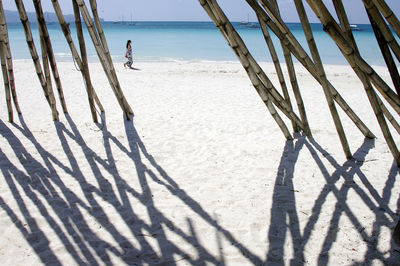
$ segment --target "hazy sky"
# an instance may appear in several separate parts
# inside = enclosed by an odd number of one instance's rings
[[[150,21],[211,21],[197,0],[97,0],[99,13],[101,17],[108,21],[119,20],[123,20]],[[256,21],[254,13],[248,6],[245,0],[217,0],[232,21],[240,21],[247,20],[248,16],[250,21]],[[365,11],[362,4],[362,0],[343,0],[349,15],[351,23],[369,23]],[[284,20],[288,22],[298,22],[297,14],[292,0],[278,0]],[[391,7],[394,13],[399,17],[400,15],[400,0],[385,0]],[[71,0],[58,0],[63,9],[65,14],[73,14],[72,9]],[[4,8],[10,10],[16,10],[14,0],[3,1]],[[42,0],[43,10],[53,12],[51,0]],[[25,7],[29,11],[34,11],[33,5],[31,0],[24,0]],[[328,7],[332,8],[331,0],[323,0]],[[310,16],[311,22],[316,22],[318,19],[314,16]]]

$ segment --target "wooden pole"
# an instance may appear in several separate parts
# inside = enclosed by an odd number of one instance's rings
[[[41,50],[42,60],[44,75],[46,82],[47,87],[47,91],[51,92],[53,91],[52,82],[50,71],[49,62],[48,58],[46,42],[45,42],[43,37],[43,33],[40,27],[38,27],[38,29],[40,37]]]
[[[13,70],[13,66],[11,52],[9,41],[7,26],[5,19],[4,11],[2,3],[2,0],[0,0],[0,27],[2,27],[3,41],[5,45],[8,74],[10,88],[12,97],[14,104],[15,107],[18,114],[21,114],[21,110],[19,106],[16,90],[15,85],[15,80]]]
[[[93,43],[107,77],[112,88],[117,98],[122,110],[123,110],[128,121],[130,119],[130,115],[133,114],[132,110],[127,102],[119,85],[118,80],[115,75],[113,75],[111,67],[105,51],[100,41],[97,31],[94,27],[92,20],[89,13],[83,0],[77,0],[78,5],[83,18],[87,27]]]
[[[50,64],[56,85],[60,100],[61,105],[64,113],[68,113],[67,107],[65,101],[64,95],[61,82],[59,75],[57,66],[50,38],[47,28],[42,9],[41,4],[41,0],[33,0],[34,5],[36,12],[39,31],[40,35],[43,40],[44,47],[46,48],[43,52],[47,53],[47,59]]]
[[[290,32],[290,30],[288,34],[284,34],[281,30],[269,17],[265,12],[258,4],[255,0],[246,0],[253,9],[263,20],[280,40],[282,40],[291,52],[318,82],[322,85],[323,83],[318,74],[317,69],[315,65],[301,46]],[[331,91],[332,95],[335,100],[343,110],[363,134],[366,138],[375,138],[375,136],[362,121],[346,102],[336,89],[334,88],[332,84],[328,82],[328,85]],[[292,38],[292,42],[288,41]]]
[[[300,116],[306,128],[305,132],[308,137],[312,137],[311,131],[308,124],[308,121],[299,87],[297,80],[295,68],[293,63],[292,56],[289,50],[282,41],[280,41],[284,56],[291,84],[296,100],[300,112]],[[272,2],[277,12],[277,14],[280,14],[279,8],[277,3],[276,0],[273,0]],[[291,105],[289,96],[287,92],[283,91],[284,93],[285,99],[288,98],[288,103]],[[296,127],[294,127],[294,131],[298,131]]]
[[[397,166],[400,166],[400,154],[395,142],[394,141],[389,129],[389,128],[385,120],[385,118],[381,108],[380,107],[378,101],[378,97],[374,91],[366,75],[364,75],[364,80],[362,80],[364,86],[366,91],[372,107],[376,116],[387,144],[396,162]]]
[[[88,75],[89,77],[89,70],[87,58],[86,49],[82,28],[80,15],[79,8],[75,0],[72,1],[73,5],[74,12],[75,18],[75,22],[77,34],[80,46],[81,55],[82,59],[82,67],[81,71],[83,72],[85,76]],[[94,101],[93,90],[90,80],[89,79],[90,84],[86,84],[87,93],[93,121],[96,123],[98,122],[96,110]]]
[[[90,77],[90,73],[87,67],[87,70],[84,69],[83,63],[78,53],[71,36],[69,27],[65,20],[58,2],[58,0],[52,0],[53,7],[57,16],[59,23],[69,46],[74,59],[76,62],[80,71],[85,82],[86,90],[88,91],[90,86],[90,90],[92,90],[96,103],[98,106],[101,112],[104,112],[104,109],[92,85]]]
[[[42,68],[39,59],[38,55],[33,39],[29,22],[24,5],[23,4],[22,0],[15,0],[15,1],[24,30],[26,38],[27,43],[32,57],[37,74],[46,98],[50,106],[52,113],[53,120],[58,120],[58,114],[57,110],[54,96],[53,91],[48,91],[47,84],[45,79],[43,75]]]
[[[277,112],[271,102],[270,96],[267,91],[263,86],[254,70],[252,68],[249,61],[242,51],[234,38],[228,32],[226,28],[227,27],[226,23],[229,23],[222,18],[219,13],[217,13],[213,7],[213,3],[205,0],[198,0],[204,9],[208,14],[234,51],[235,52],[247,73],[248,73],[250,80],[258,93],[266,105],[268,109],[282,131],[285,136],[288,140],[292,139],[289,131]]]
[[[299,86],[297,80],[296,74],[291,55],[289,51],[284,45],[285,44],[281,44],[285,60],[288,73],[292,89],[295,93],[296,91],[298,95],[300,91]],[[291,107],[293,107],[292,106],[289,95],[287,91],[283,90],[283,92],[285,99]],[[307,136],[311,137],[311,130],[306,130],[306,132]],[[291,123],[293,124],[293,128],[295,132],[298,132],[298,129],[295,124]],[[302,118],[303,123],[307,122],[308,125],[308,119],[305,120]],[[305,112],[300,112],[300,114],[305,114]],[[303,103],[303,101],[300,102]],[[303,110],[305,110],[304,107]]]
[[[101,44],[103,48],[107,59],[113,74],[116,77],[114,66],[112,62],[112,59],[109,50],[105,35],[100,22],[100,18],[98,14],[97,8],[97,4],[96,0],[89,0],[93,16],[93,20],[95,24],[98,35],[100,39]]]
[[[267,28],[259,16],[257,16],[263,35],[267,45],[276,70],[280,85],[281,85],[282,90],[287,90],[287,88],[285,80],[283,73],[276,50],[271,37]]]
[[[48,55],[47,50],[47,44],[44,39],[43,29],[44,28],[40,26],[41,22],[38,15],[37,16],[38,30],[39,34],[41,51],[42,59],[42,63],[43,67],[44,77],[46,81],[47,89],[47,91],[52,92],[53,92],[52,82],[50,70]]]
[[[322,87],[335,125],[343,150],[345,154],[348,159],[352,157],[351,153],[345,133],[338,113],[330,90],[328,86],[327,79],[324,69],[323,64],[321,59],[316,45],[314,39],[313,35],[308,18],[306,14],[304,6],[301,0],[295,0],[295,5],[301,21],[302,25],[312,56],[313,60],[317,67],[318,73],[321,78],[323,82]]]
[[[306,134],[308,137],[312,137],[312,133],[309,124],[305,108],[300,91],[293,62],[291,53],[289,49],[285,44],[285,41],[281,40],[280,41],[284,55],[292,87],[298,107],[300,114],[300,116],[306,128]],[[273,3],[276,9],[278,14],[280,14],[278,4],[276,0],[273,0],[272,4]]]
[[[368,12],[368,14],[369,12],[376,22],[376,26],[380,29],[381,32],[383,37],[388,44],[391,48],[394,55],[397,57],[398,61],[400,61],[400,47],[393,35],[392,32],[386,23],[378,9],[371,0],[363,0],[365,8],[366,8]]]
[[[373,0],[373,1],[375,5],[380,11],[384,16],[391,26],[399,38],[400,38],[400,23],[398,19],[391,9],[386,3],[384,0]]]
[[[133,114],[133,112],[125,97],[124,96],[118,80],[114,66],[108,46],[105,35],[100,22],[100,18],[98,14],[97,7],[97,1],[95,0],[90,0],[90,4],[94,20],[98,34],[100,38],[101,43],[105,52],[105,54],[108,59],[111,70],[112,75],[113,75],[116,82],[117,88],[120,93],[123,97],[121,99],[129,113],[129,114]]]
[[[245,69],[253,85],[260,96],[263,100],[273,118],[280,128],[282,132],[287,140],[292,140],[293,138],[290,133],[286,125],[280,116],[277,112],[271,100],[269,95],[266,93],[266,89],[262,86],[262,84],[256,76],[256,74],[252,68],[250,67],[245,68]]]
[[[6,51],[5,44],[3,39],[4,35],[1,31],[0,36],[0,53],[1,65],[3,76],[4,85],[5,91],[6,101],[8,113],[9,122],[12,123],[14,122],[13,117],[13,112],[11,100],[10,86],[6,62]],[[4,27],[2,30],[3,31]]]
[[[396,120],[392,115],[390,112],[383,103],[381,99],[377,96],[377,100],[379,105],[382,110],[383,113],[386,118],[392,125],[399,135],[400,135],[400,126],[398,122]]]
[[[392,107],[396,112],[400,114],[400,100],[398,96],[374,70],[360,55],[358,52],[353,49],[351,44],[344,34],[341,29],[327,9],[323,3],[319,0],[307,0],[309,4],[313,9],[316,14],[320,14],[320,20],[323,25],[325,30],[331,37],[339,47],[346,59],[357,74],[360,69],[375,86],[381,94]]]
[[[220,30],[230,46],[231,46],[235,53],[241,61],[243,68],[252,67],[258,81],[274,103],[288,118],[293,119],[297,122],[302,129],[303,127],[302,123],[298,117],[291,111],[283,97],[277,92],[273,85],[260,67],[251,55],[247,49],[244,43],[233,27],[229,22],[221,10],[213,7],[213,3],[207,3],[212,11],[210,12],[216,12],[215,20],[217,21],[217,26]],[[219,7],[217,3],[214,4]],[[225,19],[223,21],[221,17]]]
[[[275,48],[269,33],[268,29],[259,16],[257,16],[259,21],[260,26],[271,55],[274,64],[282,90],[287,90],[287,88],[282,70]],[[305,111],[304,105],[302,101],[301,95],[299,96],[296,92],[295,95],[299,110],[301,119],[303,122],[305,127],[305,131],[306,135],[310,137],[312,136],[307,117]],[[297,131],[297,125],[295,125],[294,130]]]
[[[400,76],[395,62],[393,58],[390,50],[385,39],[384,38],[380,29],[377,25],[378,22],[377,22],[369,11],[370,10],[366,9],[372,27],[375,35],[382,54],[384,58],[385,62],[387,66],[393,82],[394,86],[399,97],[400,97]]]
[[[378,97],[372,87],[369,79],[367,74],[357,67],[353,67],[359,77],[364,86],[366,92],[370,102],[378,121],[387,144],[397,164],[400,165],[400,154],[390,132],[390,131],[379,103]],[[354,53],[358,55],[358,49],[353,37],[351,31],[349,31],[350,26],[343,4],[341,0],[333,0],[334,5],[339,19],[341,24],[344,29],[345,38],[350,41],[350,48],[353,49]],[[327,15],[331,16],[329,12],[321,1],[314,1],[311,6],[314,11],[323,11],[320,13],[316,13],[319,18],[329,19]]]
[[[396,112],[400,114],[400,101],[398,97],[379,75],[365,62],[361,56],[353,50],[347,40],[344,36],[340,28],[326,8],[322,11],[327,19],[321,18],[326,31],[328,32],[335,41],[354,70],[355,71],[356,66],[366,73],[371,81],[386,100],[391,104],[392,108],[396,110]],[[281,31],[280,35],[287,38],[291,45],[296,46],[299,52],[298,56],[304,60],[308,60],[307,54],[291,33],[284,22],[277,16],[275,11],[269,2],[265,0],[259,0],[277,24],[272,26],[278,31]],[[258,4],[253,0],[245,0],[249,3],[257,8]],[[314,1],[307,0],[311,6]],[[268,17],[268,23],[271,23],[271,19]]]
[[[292,110],[283,97],[279,93],[275,88],[265,73],[256,61],[248,50],[246,46],[241,38],[223,12],[215,0],[207,0],[212,9],[221,19],[223,27],[226,31],[226,34],[231,41],[231,47],[237,48],[238,53],[243,55],[247,60],[243,63],[244,67],[248,67],[247,64],[252,67],[258,78],[261,83],[267,91],[267,93],[271,95],[271,99],[277,106],[288,118],[293,120],[303,131],[305,127],[303,123]]]

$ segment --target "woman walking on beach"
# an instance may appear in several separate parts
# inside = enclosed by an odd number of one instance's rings
[[[132,66],[133,61],[132,57],[132,53],[131,40],[128,40],[126,46],[126,52],[125,56],[128,60],[125,64],[124,62],[124,67],[128,66],[129,68],[133,69]]]

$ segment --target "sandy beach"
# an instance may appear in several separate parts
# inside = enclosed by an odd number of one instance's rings
[[[120,62],[115,64],[121,86],[135,114],[131,121],[126,121],[99,63],[91,63],[90,68],[94,87],[105,109],[101,123],[93,124],[82,78],[72,62],[59,62],[58,66],[69,113],[64,115],[57,97],[60,121],[54,123],[31,60],[15,60],[14,65],[18,98],[23,114],[15,117],[15,124],[8,123],[4,92],[0,89],[0,232],[0,261],[2,265],[312,265],[400,265],[400,250],[391,243],[391,233],[400,216],[400,184],[399,171],[387,146],[361,83],[348,66],[326,66],[328,78],[358,115],[378,138],[367,140],[338,106],[354,159],[346,161],[321,86],[300,66],[295,66],[313,137],[309,138],[296,133],[294,141],[287,141],[256,92],[240,63],[204,62],[137,62],[134,66],[140,70],[125,70]],[[272,64],[264,63],[263,68],[278,89],[279,84]],[[376,71],[389,83],[391,78],[384,67],[375,67]],[[396,143],[400,146],[400,138],[391,127]]]

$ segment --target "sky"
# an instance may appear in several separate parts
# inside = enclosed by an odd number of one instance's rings
[[[131,20],[138,21],[210,21],[208,16],[201,6],[198,0],[97,0],[99,15],[107,21],[113,21],[122,20],[127,21]],[[256,21],[256,16],[245,0],[217,0],[231,21]],[[345,7],[349,15],[350,23],[368,23],[368,19],[361,0],[343,0]],[[281,10],[283,19],[287,22],[297,22],[299,21],[293,0],[277,0]],[[71,0],[58,0],[61,6],[64,14],[73,14]],[[400,0],[386,0],[386,2],[397,16],[400,16]],[[42,0],[43,11],[54,12],[52,7],[51,0]],[[4,9],[11,10],[16,10],[14,0],[3,1]],[[23,0],[27,11],[35,11],[31,0]],[[305,5],[311,22],[318,22],[318,19],[312,14],[306,3]],[[333,10],[331,0],[323,0],[329,9]],[[90,1],[86,0],[87,5]]]

